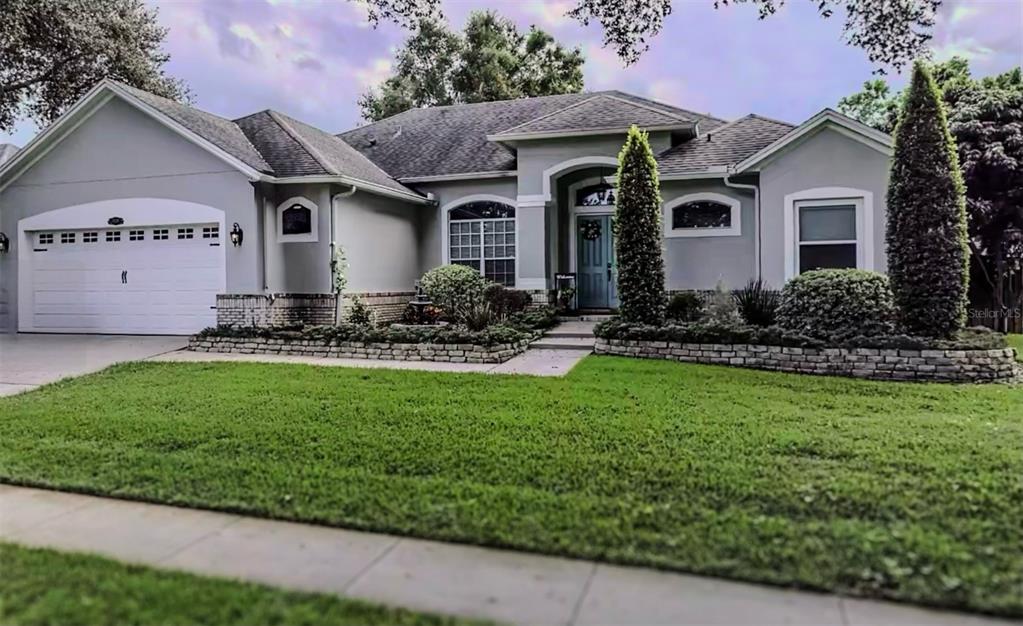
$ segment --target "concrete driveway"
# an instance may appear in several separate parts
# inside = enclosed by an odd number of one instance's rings
[[[0,334],[0,396],[18,393],[61,379],[98,371],[114,363],[144,359],[160,354],[181,349],[187,345],[187,337],[147,336],[17,334],[16,334]]]

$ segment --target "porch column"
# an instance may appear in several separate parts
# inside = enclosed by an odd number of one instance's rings
[[[543,195],[523,196],[517,197],[516,218],[516,233],[517,249],[516,272],[516,288],[523,290],[538,290],[547,289],[546,254],[547,250],[546,229],[546,217],[547,203]]]

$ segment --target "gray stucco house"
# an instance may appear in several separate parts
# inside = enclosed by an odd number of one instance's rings
[[[5,331],[187,334],[218,322],[257,324],[330,320],[332,308],[331,247],[340,246],[348,260],[348,288],[388,318],[399,314],[423,271],[445,263],[468,264],[495,281],[533,293],[535,301],[546,301],[558,275],[576,275],[580,307],[599,309],[617,305],[611,226],[616,158],[630,124],[647,130],[658,161],[662,186],[667,290],[699,290],[739,286],[758,275],[774,286],[812,267],[857,267],[884,271],[885,194],[891,151],[890,137],[828,109],[797,126],[751,114],[730,122],[625,93],[613,91],[412,110],[335,136],[272,110],[230,120],[106,80],[0,168],[0,229],[9,243],[0,258],[0,329]]]

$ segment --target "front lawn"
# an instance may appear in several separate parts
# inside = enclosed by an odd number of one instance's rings
[[[219,626],[265,624],[315,626],[340,626],[466,624],[471,622],[382,607],[330,595],[290,592],[269,587],[124,564],[91,555],[70,554],[0,543],[3,584],[0,588],[0,623],[24,626],[39,624],[111,625],[215,624]]]
[[[1023,616],[1023,388],[1004,385],[964,386],[882,383],[593,356],[562,379],[229,363],[132,363],[0,401],[0,480],[441,539],[499,546]]]

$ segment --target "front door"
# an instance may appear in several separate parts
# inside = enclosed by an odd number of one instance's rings
[[[578,307],[585,309],[617,308],[616,276],[617,270],[615,263],[612,230],[612,219],[610,215],[578,215],[576,230],[578,256],[577,263],[577,275]]]

